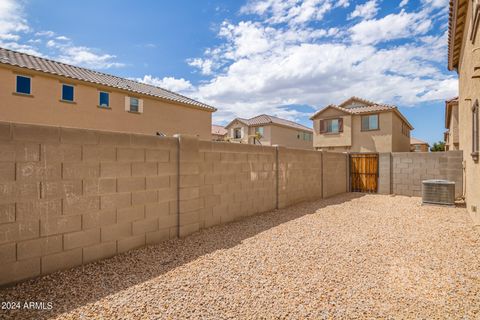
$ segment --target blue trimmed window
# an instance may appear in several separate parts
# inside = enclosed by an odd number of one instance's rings
[[[17,75],[16,80],[16,93],[31,95],[31,78],[29,77]]]
[[[62,85],[62,100],[72,102],[74,101],[74,86],[63,84]]]
[[[99,106],[103,108],[109,108],[109,93],[107,92],[99,92]]]

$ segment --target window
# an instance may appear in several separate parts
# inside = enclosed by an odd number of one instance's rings
[[[61,100],[71,102],[75,101],[74,100],[74,86],[70,85],[62,84],[62,93]]]
[[[310,133],[303,133],[303,140],[306,141],[312,141],[312,134]]]
[[[31,78],[29,77],[23,76],[19,76],[19,74],[16,78],[16,93],[31,95]]]
[[[361,131],[377,130],[379,129],[378,118],[378,114],[375,114],[371,115],[366,115],[361,117]]]
[[[478,100],[475,100],[475,102],[472,107],[472,151],[471,156],[476,163],[479,159],[479,109],[479,105]]]
[[[410,135],[410,129],[405,122],[402,122],[402,134],[406,136],[407,137],[411,136]]]
[[[331,119],[321,120],[320,123],[320,133],[338,133],[343,132],[343,119],[341,118],[337,118],[335,119]]]
[[[265,136],[264,135],[264,127],[255,127],[255,134],[260,136],[261,137]]]
[[[234,131],[234,139],[241,139],[242,137],[242,132],[241,128],[235,128]]]
[[[138,98],[130,97],[130,112],[139,112],[139,100]]]
[[[109,93],[107,92],[99,92],[99,106],[103,108],[109,108]]]
[[[415,150],[415,151],[420,152],[421,150],[421,146],[420,145],[416,145],[414,146]]]

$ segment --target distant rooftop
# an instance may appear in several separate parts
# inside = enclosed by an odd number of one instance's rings
[[[223,127],[224,126],[216,125],[212,125],[212,134],[219,135],[223,135],[227,134],[228,130]]]
[[[275,124],[292,128],[305,131],[313,132],[312,128],[307,127],[295,122],[288,120],[269,115],[264,114],[248,119],[242,118],[238,118],[234,119],[231,123],[236,120],[241,122],[249,126],[257,126],[262,125]],[[228,127],[229,125],[225,126]]]
[[[424,145],[430,146],[429,145],[429,143],[419,139],[412,137],[410,139],[410,144],[413,145],[419,144]]]
[[[92,70],[67,64],[44,58],[2,48],[0,48],[0,64],[5,64],[65,77],[73,79],[111,87],[159,98],[200,108],[212,112],[216,111],[216,108],[162,88],[128,79],[122,78]]]

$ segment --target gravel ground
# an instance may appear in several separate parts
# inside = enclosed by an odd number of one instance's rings
[[[238,222],[205,230],[184,239],[171,241],[127,253],[113,258],[26,282],[0,291],[0,301],[53,301],[53,310],[33,313],[24,310],[7,313],[0,311],[0,317],[77,319],[120,318],[124,319],[191,318],[215,319],[224,318],[408,318],[440,319],[449,318],[480,319],[480,233],[473,229],[465,209],[421,206],[419,198],[353,194],[345,194],[333,198],[304,204],[248,218]]]

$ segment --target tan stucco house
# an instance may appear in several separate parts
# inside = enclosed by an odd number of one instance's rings
[[[195,135],[205,139],[211,140],[211,123],[212,114],[216,109],[208,105],[164,89],[111,75],[35,56],[0,48],[0,120],[4,121],[37,124],[148,134],[172,135],[177,133]]]
[[[212,140],[215,141],[225,141],[227,133],[228,133],[227,128],[226,130],[223,126],[217,125],[212,125]]]
[[[479,32],[480,16],[480,0],[450,0],[448,58],[448,70],[456,70],[459,78],[459,85],[458,108],[459,148],[463,150],[464,166],[464,189],[467,208],[474,218],[480,224],[480,189],[479,185],[480,177],[479,148],[480,142],[479,116],[480,82],[480,36]]]
[[[445,101],[445,128],[447,129],[444,134],[445,148],[446,151],[453,150],[460,150],[459,139],[459,127],[458,120],[459,122],[458,113],[458,97]]]
[[[267,145],[276,145],[294,148],[308,149],[312,149],[312,129],[292,121],[268,115],[260,115],[249,119],[235,118],[224,128],[228,130],[228,141],[239,143]]]
[[[381,104],[356,97],[352,97],[338,105],[329,105],[318,111],[310,118],[313,121],[314,133],[313,145],[316,150],[325,150],[337,152],[410,152],[410,132],[413,128],[406,118],[401,114],[397,107],[389,105]]]
[[[410,151],[413,152],[428,152],[430,147],[428,143],[422,140],[412,137],[410,139]]]

